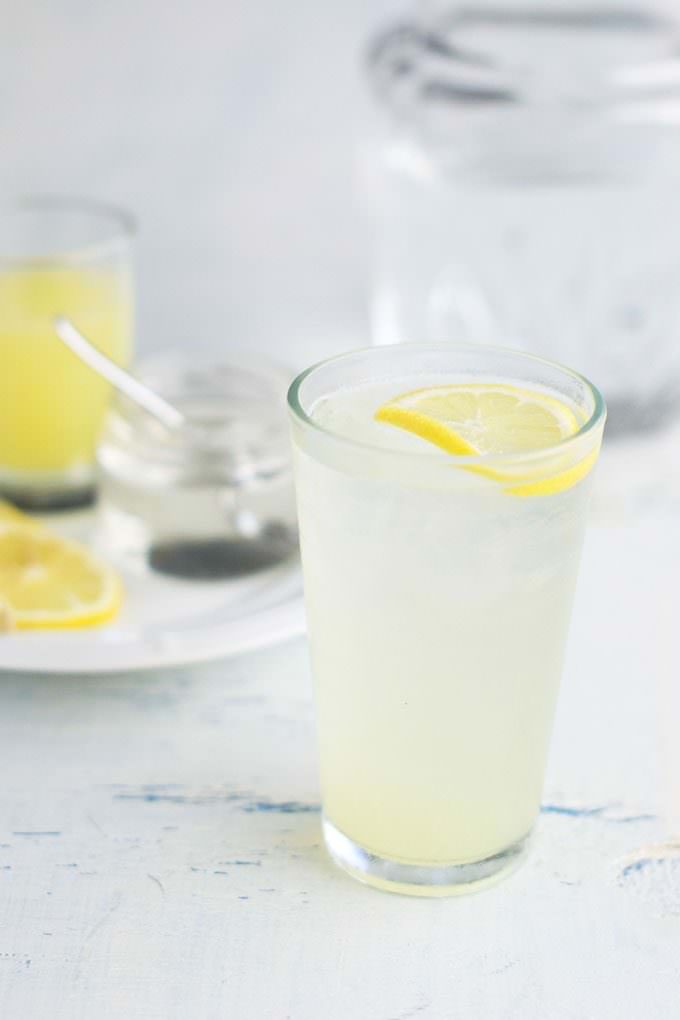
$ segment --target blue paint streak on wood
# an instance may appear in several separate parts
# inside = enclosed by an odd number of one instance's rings
[[[650,814],[644,813],[642,814],[629,816],[610,818],[606,820],[616,823],[625,824],[656,820],[656,815],[649,813]]]
[[[232,803],[238,805],[239,810],[248,813],[272,813],[283,814],[316,813],[320,812],[320,805],[294,801],[277,801],[253,798],[252,794],[231,791],[201,792],[193,793],[168,792],[171,784],[167,786],[161,785],[157,788],[126,791],[121,789],[113,795],[116,800],[132,800],[153,803],[160,802],[181,805],[203,805],[215,803]]]
[[[612,805],[604,805],[589,807],[580,807],[548,803],[541,806],[541,814],[558,815],[573,818],[597,818],[603,821],[614,824],[627,824],[655,820],[655,815],[646,813],[634,815],[612,815],[607,813],[613,810]]]
[[[583,807],[584,808],[572,807],[567,805],[545,804],[541,806],[541,814],[553,814],[579,818],[586,817],[594,817],[601,816],[604,811],[606,811],[606,806],[593,807],[589,808]]]
[[[258,812],[267,813],[295,814],[300,813],[318,813],[320,810],[320,806],[315,804],[307,804],[294,801],[275,802],[273,801],[252,801],[242,805],[240,809],[245,812],[250,813],[254,813]]]
[[[658,869],[660,874],[665,874],[670,882],[676,870],[680,878],[680,856],[677,856],[677,848],[673,845],[666,854],[662,849],[652,855],[641,857],[625,866],[620,872],[619,879],[621,881],[647,870]]]
[[[247,866],[260,867],[262,862],[258,860],[259,861],[235,860],[227,860],[229,861],[217,862],[220,864],[226,866]]]
[[[156,791],[177,789],[181,787],[179,783],[144,783],[139,787],[135,787],[135,789],[140,789],[144,791]],[[130,789],[129,784],[119,783],[110,783],[104,788],[119,790],[125,790]]]
[[[631,863],[622,869],[620,877],[624,879],[635,873],[641,872],[653,864],[658,864],[658,861],[651,858],[643,858]]]
[[[227,793],[207,794],[179,794],[146,791],[148,792],[116,793],[113,799],[122,800],[131,800],[152,803],[160,802],[181,805],[198,805],[222,802],[233,802],[241,799],[240,795]]]
[[[61,831],[14,831],[12,835],[27,837],[57,837],[62,835]]]

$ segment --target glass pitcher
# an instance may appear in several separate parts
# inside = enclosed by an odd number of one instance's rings
[[[567,3],[507,0],[486,5],[424,4],[412,20],[385,29],[373,40],[368,57],[368,72],[376,103],[377,127],[365,149],[363,182],[375,222],[377,247],[371,302],[373,339],[378,344],[408,340],[506,343],[573,365],[605,388],[613,430],[657,427],[680,406],[680,26],[665,11],[602,1],[600,7]]]

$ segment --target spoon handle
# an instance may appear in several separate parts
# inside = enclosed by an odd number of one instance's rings
[[[187,421],[184,415],[159,395],[129,373],[96,348],[66,317],[59,315],[52,320],[54,328],[60,340],[81,360],[126,396],[154,417],[170,430],[186,427]]]

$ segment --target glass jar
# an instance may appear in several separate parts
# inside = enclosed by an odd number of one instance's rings
[[[606,389],[612,430],[656,426],[680,407],[680,205],[676,187],[680,168],[680,31],[676,22],[659,12],[604,0],[595,6],[505,0],[485,5],[434,4],[421,8],[421,17],[384,31],[374,41],[369,54],[369,74],[379,113],[377,132],[367,148],[365,181],[377,229],[377,264],[371,303],[374,341],[381,344],[406,340],[504,342],[574,365]]]
[[[135,374],[185,414],[191,427],[171,432],[124,397],[117,397],[109,414],[97,456],[100,499],[98,537],[103,548],[132,566],[195,580],[236,577],[275,565],[295,553],[298,544],[285,401],[289,372],[259,357],[211,363],[165,352],[138,364]]]

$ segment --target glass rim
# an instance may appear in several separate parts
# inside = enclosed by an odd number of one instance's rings
[[[582,5],[572,12],[568,3],[552,9],[536,0],[504,18],[504,4],[491,4],[479,9],[471,4],[435,5],[428,18],[389,19],[370,34],[362,62],[375,100],[402,126],[424,126],[432,115],[439,117],[448,110],[467,106],[466,115],[520,117],[546,110],[551,118],[556,114],[598,118],[635,123],[655,122],[659,99],[655,91],[627,73],[638,64],[633,54],[611,57],[607,64],[608,73],[596,82],[592,75],[586,77],[586,94],[572,83],[546,96],[545,89],[536,89],[534,79],[526,80],[507,54],[465,38],[465,33],[488,29],[490,16],[501,36],[564,29],[567,12],[567,28],[595,37],[620,30],[620,23],[606,24],[601,17],[608,5]],[[628,10],[631,19],[626,27],[647,39],[663,39],[645,66],[662,67],[678,61],[674,47],[668,60],[665,51],[678,40],[677,20],[662,9]],[[424,67],[425,81],[405,103],[398,57],[407,54],[412,65]],[[451,76],[441,69],[449,62],[456,72],[455,80],[464,86],[458,91],[445,89]],[[433,39],[440,59],[432,69],[426,65]],[[422,94],[430,85],[431,103],[422,103]],[[676,76],[669,85],[677,98]],[[478,103],[471,103],[465,85]]]
[[[566,437],[555,444],[534,450],[502,454],[482,453],[471,455],[455,455],[456,462],[467,464],[512,462],[538,460],[564,451],[595,431],[605,421],[607,412],[606,403],[599,389],[584,376],[558,362],[518,349],[493,345],[466,343],[431,343],[409,342],[358,348],[326,358],[312,365],[297,375],[290,385],[287,395],[287,403],[290,414],[306,428],[348,447],[397,459],[416,460],[422,463],[423,459],[441,461],[441,452],[425,450],[417,452],[386,447],[373,442],[356,439],[322,426],[309,415],[302,406],[299,396],[301,386],[312,374],[321,369],[357,356],[383,350],[407,349],[413,352],[424,350],[455,353],[456,351],[481,352],[500,355],[509,355],[557,370],[584,385],[593,398],[593,409],[590,415],[574,434]]]
[[[102,220],[109,225],[100,239],[79,244],[65,245],[48,254],[31,254],[11,253],[0,247],[0,266],[29,266],[52,265],[70,261],[93,260],[108,255],[124,242],[131,242],[137,234],[138,225],[136,217],[123,207],[101,200],[69,195],[25,194],[12,199],[0,200],[0,218],[35,213],[70,213],[85,215]]]

